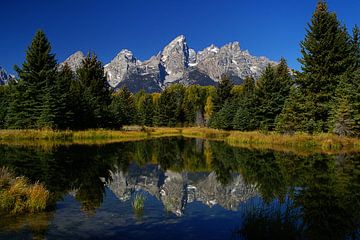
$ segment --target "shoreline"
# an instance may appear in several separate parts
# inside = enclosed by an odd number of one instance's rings
[[[34,144],[42,142],[58,144],[101,144],[142,140],[166,137],[176,137],[199,138],[210,140],[221,141],[235,147],[242,147],[263,150],[271,150],[287,152],[302,152],[305,154],[309,152],[313,152],[331,154],[341,152],[360,152],[360,138],[341,137],[333,134],[324,133],[313,135],[302,133],[296,133],[293,135],[284,135],[274,132],[265,133],[257,132],[251,132],[229,131],[207,128],[189,127],[178,128],[152,127],[147,127],[141,129],[128,131],[122,130],[102,130],[102,129],[78,131],[66,130],[62,131],[52,130],[0,130],[0,144],[12,145],[30,141]]]

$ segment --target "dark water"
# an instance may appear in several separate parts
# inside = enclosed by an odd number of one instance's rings
[[[319,154],[300,156],[294,154],[233,148],[221,142],[211,142],[197,139],[168,138],[164,139],[125,143],[117,143],[98,146],[81,145],[28,147],[20,146],[0,146],[0,166],[9,166],[19,175],[25,175],[33,181],[41,180],[52,193],[52,205],[47,213],[15,217],[0,216],[0,239],[193,239],[359,239],[360,207],[360,155],[346,154],[328,156]],[[132,207],[133,198],[138,194],[145,196],[144,211],[135,213]]]

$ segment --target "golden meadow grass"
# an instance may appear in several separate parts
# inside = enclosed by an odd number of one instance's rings
[[[178,136],[216,140],[226,142],[232,146],[250,148],[276,150],[276,151],[309,152],[333,153],[338,152],[356,152],[360,151],[360,138],[341,137],[336,135],[325,133],[314,135],[303,133],[298,133],[291,135],[283,135],[278,133],[272,132],[267,133],[255,132],[228,131],[196,127],[180,128],[168,128],[164,127],[160,128],[143,127],[141,130],[130,131],[96,130],[74,131],[30,130],[0,130],[0,143],[13,145],[14,144],[45,144],[51,145],[74,144],[103,144],[117,142],[142,140],[150,138]]]
[[[29,180],[24,177],[16,177],[8,168],[2,167],[0,170],[0,212],[13,215],[27,213],[34,213],[43,211],[46,209],[49,199],[50,195],[48,190],[41,183],[37,182],[33,184],[29,183]]]

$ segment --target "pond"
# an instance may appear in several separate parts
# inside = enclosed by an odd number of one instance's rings
[[[355,153],[324,155],[316,153],[299,155],[289,152],[279,152],[232,147],[223,142],[179,137],[97,145],[63,144],[34,144],[0,145],[0,166],[10,167],[18,176],[23,175],[34,181],[42,181],[51,192],[52,203],[49,210],[44,213],[19,216],[0,216],[0,239],[202,239],[358,239],[360,218],[360,155]],[[134,199],[139,196],[144,200],[143,210],[135,211],[133,207]]]

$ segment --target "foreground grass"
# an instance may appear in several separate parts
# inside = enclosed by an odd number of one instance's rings
[[[103,144],[115,142],[143,140],[149,138],[178,136],[216,140],[226,142],[232,146],[259,149],[269,149],[279,151],[287,151],[304,153],[311,152],[331,153],[342,152],[356,152],[360,151],[360,139],[356,138],[340,137],[336,135],[326,133],[313,135],[302,133],[297,133],[293,135],[284,135],[273,132],[268,133],[254,132],[226,131],[207,128],[141,128],[141,130],[127,131],[97,130],[75,131],[30,130],[0,130],[0,141],[5,144],[20,144],[24,141],[37,140],[32,143],[50,141],[55,144]]]
[[[43,211],[46,209],[49,199],[49,191],[40,183],[31,184],[25,177],[16,177],[9,169],[2,167],[0,170],[0,212],[7,214],[15,215],[19,214],[28,213],[34,213]]]

